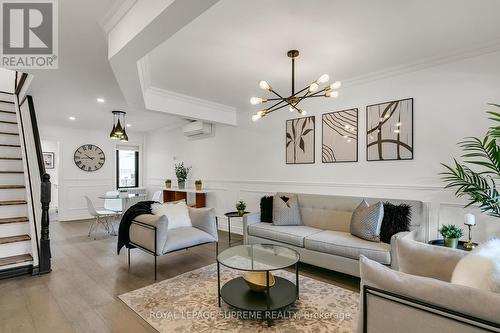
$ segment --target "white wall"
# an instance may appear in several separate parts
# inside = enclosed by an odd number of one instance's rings
[[[87,194],[98,208],[102,208],[104,201],[97,198],[102,195],[107,191],[112,190],[116,188],[115,172],[115,145],[123,143],[109,139],[109,133],[100,130],[84,129],[76,129],[73,127],[67,127],[53,126],[42,122],[40,125],[40,134],[43,141],[59,142],[59,156],[54,157],[59,161],[59,221],[71,220],[89,218],[84,198]],[[87,172],[83,171],[76,166],[73,159],[74,153],[77,148],[84,144],[94,144],[100,147],[105,154],[106,158],[104,166],[100,169],[94,172]],[[129,132],[129,144],[142,147],[143,145],[143,135],[140,133]],[[143,170],[142,164],[139,170]],[[140,185],[142,185],[142,179],[140,179]]]
[[[257,210],[260,196],[282,190],[300,192],[414,199],[428,201],[430,209],[428,238],[436,238],[438,226],[443,223],[462,224],[465,211],[452,192],[443,190],[438,174],[442,169],[440,162],[449,162],[460,153],[455,142],[468,135],[481,136],[490,124],[484,111],[489,108],[485,104],[500,101],[500,53],[492,53],[420,70],[369,81],[346,82],[338,99],[316,99],[303,105],[309,114],[316,116],[316,163],[312,165],[285,165],[285,120],[294,118],[285,108],[256,123],[250,121],[251,111],[239,113],[239,127],[217,126],[215,137],[202,140],[190,141],[183,137],[180,129],[153,131],[145,136],[147,186],[151,191],[160,188],[165,178],[175,179],[173,171],[174,158],[193,166],[190,183],[199,178],[205,181],[205,186],[216,191],[210,196],[209,205],[216,207],[218,215],[234,208],[233,204],[241,198],[250,204],[250,210]],[[365,156],[365,105],[408,97],[414,97],[414,161],[398,161],[367,162]],[[321,113],[347,109],[359,107],[359,163],[321,164]],[[493,235],[500,236],[500,222],[481,215],[478,220],[480,226],[474,230],[476,239],[484,239]]]

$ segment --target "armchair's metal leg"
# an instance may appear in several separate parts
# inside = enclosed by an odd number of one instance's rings
[[[130,272],[130,248],[126,249],[128,250],[127,254],[128,252],[128,268]]]
[[[95,222],[96,224],[96,219],[93,219],[93,220],[90,226],[89,230],[88,237],[90,237],[94,228]]]
[[[157,257],[155,254],[154,259],[154,279],[156,282],[157,278]]]
[[[218,252],[219,249],[218,248],[219,243],[218,245],[218,240],[216,243],[215,241],[216,255],[216,259],[218,255],[219,250]]]

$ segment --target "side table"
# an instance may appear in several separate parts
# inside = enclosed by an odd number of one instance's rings
[[[444,248],[444,241],[443,239],[439,239],[437,240],[432,240],[428,242],[428,244],[438,246],[443,246]],[[465,251],[471,251],[464,247],[464,244],[468,242],[463,241],[459,241],[456,249],[462,250]],[[475,243],[473,244],[476,246],[479,244]]]
[[[231,246],[231,218],[237,217],[241,217],[237,211],[231,211],[233,212],[228,212],[224,214],[227,218],[228,222],[228,246]],[[251,213],[249,212],[245,211],[243,215]]]

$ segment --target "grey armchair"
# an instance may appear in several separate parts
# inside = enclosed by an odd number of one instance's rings
[[[129,230],[130,244],[154,256],[154,268],[155,281],[157,278],[157,256],[162,256],[179,250],[186,249],[196,246],[211,243],[215,243],[216,256],[218,252],[218,238],[216,218],[213,208],[193,208],[189,207],[189,215],[192,223],[192,227],[183,227],[168,230],[168,218],[164,215],[160,216],[156,215],[138,215],[132,222]],[[128,248],[128,264],[130,269],[130,248]]]

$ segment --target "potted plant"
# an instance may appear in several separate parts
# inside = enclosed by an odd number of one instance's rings
[[[444,245],[447,247],[453,248],[457,248],[459,239],[463,234],[463,230],[459,227],[455,225],[443,225],[441,229],[439,231],[443,237],[444,239]]]
[[[172,180],[170,179],[166,179],[165,182],[165,187],[167,188],[171,188],[172,182]]]
[[[500,218],[500,200],[498,200],[499,192],[497,186],[497,182],[500,177],[500,148],[499,144],[500,134],[500,112],[488,112],[490,120],[494,122],[483,138],[471,137],[466,138],[458,144],[462,149],[463,153],[461,162],[455,159],[452,165],[442,164],[446,170],[441,173],[443,180],[447,183],[445,188],[452,188],[456,190],[455,195],[458,197],[465,196],[469,198],[469,202],[466,207],[477,204],[482,212],[494,217]],[[492,106],[500,108],[500,104],[489,104]]]
[[[185,182],[189,173],[191,169],[191,167],[185,167],[183,162],[182,162],[178,164],[175,164],[175,173],[177,178],[178,184],[178,188],[180,189],[184,189],[185,187]]]
[[[196,180],[195,183],[195,187],[197,191],[201,191],[202,189],[202,181],[200,180]]]
[[[238,211],[238,214],[240,217],[244,215],[246,207],[246,203],[245,202],[240,200],[240,201],[237,202],[235,206],[237,211]]]

